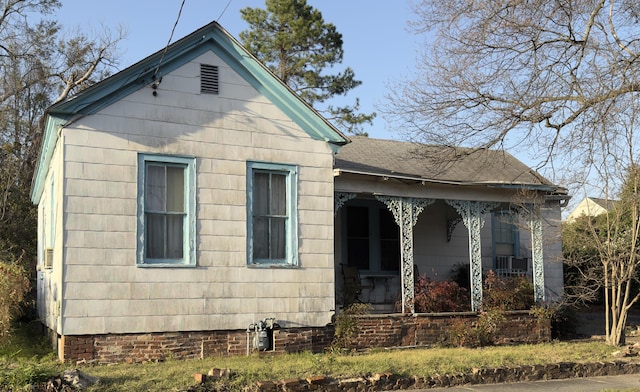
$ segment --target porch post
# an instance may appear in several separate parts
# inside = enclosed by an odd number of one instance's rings
[[[536,303],[545,301],[544,267],[543,250],[543,245],[542,222],[540,214],[540,207],[535,208],[531,208],[529,214],[529,225],[531,233],[532,245],[532,259],[533,273],[534,295],[534,299]]]
[[[531,233],[532,257],[533,278],[534,292],[534,301],[537,303],[545,301],[544,267],[543,248],[542,221],[540,207],[532,203],[528,203],[525,207],[518,208],[518,219],[527,225]]]
[[[473,311],[477,311],[481,308],[482,302],[482,264],[481,241],[481,229],[485,224],[486,216],[491,210],[500,204],[487,202],[460,200],[446,200],[447,203],[456,209],[461,216],[464,224],[468,228],[469,236],[470,279],[471,289],[471,307]]]
[[[413,274],[414,270],[413,251],[413,227],[416,223],[419,215],[425,207],[436,201],[433,199],[426,199],[390,196],[380,196],[376,195],[376,199],[384,203],[391,212],[400,229],[401,263],[402,309],[402,313],[415,313],[414,300],[414,278]]]

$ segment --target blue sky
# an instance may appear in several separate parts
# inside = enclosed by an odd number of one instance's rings
[[[383,106],[388,83],[412,72],[418,50],[417,42],[422,39],[407,31],[407,22],[412,18],[409,0],[386,1],[374,0],[307,0],[308,4],[321,11],[326,22],[333,23],[343,36],[344,65],[353,68],[356,78],[364,83],[349,93],[345,102],[351,104],[358,96],[363,112],[379,111]],[[102,31],[102,26],[114,29],[121,25],[127,32],[127,37],[119,45],[122,55],[119,68],[124,68],[161,49],[166,45],[180,8],[181,0],[112,0],[108,1],[80,0],[62,0],[63,7],[54,16],[70,31],[77,29],[89,33]],[[249,27],[240,17],[240,9],[245,7],[264,8],[264,0],[211,0],[186,0],[172,42],[215,20],[237,38],[239,33]],[[372,125],[365,128],[371,137],[397,139],[401,136],[391,132],[380,114]]]

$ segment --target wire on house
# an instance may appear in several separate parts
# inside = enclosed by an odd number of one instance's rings
[[[165,55],[171,42],[176,28],[180,19],[185,3],[186,0],[182,0],[180,8],[175,22],[171,31],[171,33],[166,45],[164,49],[155,71],[153,75],[152,79],[155,80],[159,71],[161,65],[163,61]]]

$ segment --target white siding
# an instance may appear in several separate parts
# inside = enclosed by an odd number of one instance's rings
[[[44,188],[38,207],[38,239],[37,306],[38,316],[47,327],[56,332],[60,332],[61,324],[60,314],[63,303],[63,260],[64,254],[63,245],[64,241],[63,222],[63,199],[62,195],[63,183],[63,162],[64,156],[62,148],[64,141],[59,139],[54,150]],[[44,268],[44,256],[46,248],[53,248],[53,259],[52,268]]]
[[[313,140],[285,115],[212,53],[207,53],[164,77],[154,98],[151,88],[144,88],[95,114],[81,119],[63,131],[65,138],[65,254],[64,334],[82,334],[223,329],[245,329],[248,324],[267,317],[275,317],[282,326],[323,326],[329,322],[334,308],[333,249],[333,179],[331,150],[325,142]],[[196,156],[197,210],[197,266],[193,268],[136,268],[137,152]],[[246,264],[246,160],[298,164],[299,268],[249,268]],[[199,94],[199,63],[219,65],[220,95]]]

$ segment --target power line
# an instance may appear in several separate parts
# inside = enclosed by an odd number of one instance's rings
[[[215,20],[218,21],[219,21],[222,17],[225,12],[233,0],[229,0],[217,19]]]
[[[152,79],[155,80],[161,64],[162,64],[164,57],[172,40],[174,33],[180,19],[182,11],[184,7],[185,3],[186,0],[182,0],[180,8],[175,22],[171,31],[171,33],[166,45],[161,56],[160,60],[154,73]]]

